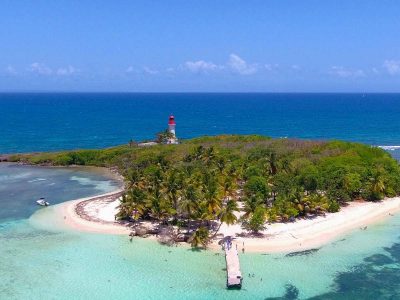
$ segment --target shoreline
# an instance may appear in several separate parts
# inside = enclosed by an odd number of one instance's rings
[[[325,217],[319,216],[312,219],[299,219],[292,223],[273,223],[267,226],[267,230],[263,231],[264,237],[260,238],[256,237],[239,237],[235,239],[238,246],[238,250],[241,250],[244,242],[244,247],[246,252],[265,253],[280,253],[299,252],[307,250],[315,249],[334,241],[347,234],[360,230],[367,230],[369,226],[380,222],[400,212],[400,197],[394,197],[378,202],[353,202],[336,213],[327,214]],[[211,247],[215,248],[215,242]]]
[[[96,233],[113,234],[129,234],[131,230],[128,225],[129,223],[124,224],[124,223],[113,220],[113,216],[111,215],[116,208],[117,201],[124,189],[120,188],[115,191],[104,194],[65,202],[57,205],[56,210],[57,215],[63,215],[63,224],[69,228],[79,231]]]
[[[283,253],[303,251],[320,247],[333,241],[339,237],[357,230],[366,230],[369,225],[382,221],[400,211],[400,197],[394,197],[378,202],[351,202],[336,213],[330,213],[325,216],[320,216],[309,219],[299,219],[292,223],[277,223],[267,224],[266,230],[260,232],[264,237],[249,237],[239,224],[228,226],[224,223],[217,234],[234,236],[233,243],[241,251],[244,244],[245,252],[256,253]],[[54,206],[57,217],[62,219],[62,224],[67,228],[82,232],[123,235],[129,235],[132,231],[132,223],[128,222],[115,221],[114,216],[118,203],[118,199],[124,189],[120,189],[106,194],[69,201]],[[221,246],[218,243],[218,239],[214,239],[207,248],[214,251],[220,250]],[[146,238],[155,240],[156,236],[151,234]],[[145,226],[151,226],[151,222],[143,222]],[[181,245],[187,243],[177,243]]]
[[[94,173],[105,175],[105,176],[118,182],[119,184],[119,188],[123,188],[124,184],[124,178],[118,171],[116,167],[103,167],[99,166],[81,165],[70,165],[64,166],[58,165],[34,164],[18,162],[12,162],[5,160],[1,160],[3,156],[0,153],[0,165],[4,165],[25,166],[41,168],[60,169],[72,169],[85,170],[85,171],[89,170]]]

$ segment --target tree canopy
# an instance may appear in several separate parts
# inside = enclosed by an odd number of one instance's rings
[[[149,219],[186,228],[193,246],[203,245],[216,229],[215,224],[225,223],[232,224],[239,221],[237,214],[241,211],[241,220],[249,230],[256,232],[262,229],[266,221],[291,221],[295,218],[338,211],[343,203],[357,199],[375,201],[400,194],[400,169],[398,163],[384,150],[363,144],[337,141],[311,141],[292,139],[273,139],[261,136],[246,136],[226,135],[213,137],[202,137],[185,141],[179,145],[158,145],[150,147],[142,147],[126,145],[100,150],[82,150],[53,153],[44,153],[12,156],[12,160],[40,164],[65,165],[88,165],[116,167],[126,180],[126,191],[121,202],[118,218],[135,221]]]

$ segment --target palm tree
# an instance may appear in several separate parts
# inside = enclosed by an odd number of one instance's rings
[[[372,200],[380,200],[383,196],[386,189],[384,177],[383,178],[382,174],[379,170],[370,178],[369,182],[370,190],[372,198]]]
[[[203,162],[207,165],[211,165],[216,157],[216,154],[213,146],[210,147],[205,149],[204,149],[203,153],[202,158],[201,158]]]
[[[211,174],[210,172],[206,172],[203,176],[203,182],[202,187],[203,193],[207,208],[208,214],[211,216],[216,216],[217,213],[220,209],[221,205],[221,201],[219,198],[218,183],[216,179],[215,178],[215,174]]]
[[[235,191],[235,186],[234,179],[230,176],[226,176],[222,178],[222,182],[223,192],[224,199],[226,199],[230,196],[232,196],[234,189]]]
[[[124,193],[121,198],[119,206],[117,207],[119,210],[116,216],[119,219],[124,219],[129,218],[132,214],[133,209],[132,207],[132,203],[128,196]]]
[[[277,173],[277,162],[276,153],[273,151],[269,151],[269,152],[265,158],[266,166],[268,173],[273,176],[274,175]]]
[[[182,198],[181,199],[180,204],[180,208],[186,213],[188,222],[188,227],[187,231],[189,234],[191,226],[191,221],[193,214],[196,209],[198,209],[198,197],[196,189],[193,184],[188,184],[183,190]]]
[[[174,221],[176,221],[177,217],[178,205],[179,192],[181,191],[182,187],[182,179],[179,175],[177,170],[175,169],[174,169],[168,174],[167,179],[164,184],[169,199],[175,211],[174,217]]]
[[[126,174],[125,178],[126,178],[128,182],[128,186],[127,189],[129,189],[133,187],[137,187],[141,185],[141,182],[143,178],[141,173],[138,168],[134,167],[132,168],[130,168]]]
[[[206,247],[209,241],[209,231],[207,227],[201,226],[195,231],[189,240],[189,243],[190,241],[192,247],[196,248],[200,246]]]
[[[164,196],[161,192],[162,191],[158,189],[154,191],[154,192],[147,201],[147,207],[149,208],[151,217],[162,222],[163,222],[169,218],[173,212],[173,210],[168,204]]]
[[[243,218],[247,219],[250,218],[257,208],[257,207],[264,206],[264,200],[257,195],[253,195],[249,197],[246,197],[244,200],[244,204],[243,211],[245,212],[243,216]]]
[[[281,170],[288,174],[291,173],[292,169],[291,162],[290,164],[290,159],[287,157],[285,157],[278,162],[280,170]]]
[[[127,191],[127,197],[130,203],[131,215],[136,222],[142,215],[144,215],[146,208],[146,194],[140,189],[136,187],[135,187]]]
[[[205,150],[203,146],[201,145],[199,146],[195,149],[195,150],[193,154],[193,156],[195,160],[199,160],[203,159],[204,154]]]
[[[161,170],[165,172],[169,165],[169,161],[167,160],[165,156],[160,154],[156,157],[155,161],[157,165],[157,166],[161,168]]]
[[[216,190],[208,190],[206,194],[205,195],[206,199],[205,199],[207,207],[208,213],[211,215],[209,216],[214,216],[217,214],[221,207],[221,200],[218,198]]]
[[[226,166],[226,161],[224,157],[218,157],[216,163],[216,165],[220,173],[222,173],[224,170]]]
[[[236,201],[234,200],[228,200],[226,204],[221,210],[219,214],[219,219],[220,223],[218,228],[215,232],[213,236],[213,238],[214,238],[220,229],[223,223],[226,223],[227,225],[231,225],[235,223],[237,221],[237,217],[234,213],[240,210],[239,209]]]

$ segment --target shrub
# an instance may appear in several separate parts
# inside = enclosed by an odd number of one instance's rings
[[[265,229],[266,213],[266,212],[265,208],[261,207],[258,207],[252,215],[249,221],[244,224],[246,229],[250,230],[255,233],[257,233],[262,230]]]
[[[340,206],[338,202],[335,200],[330,200],[328,203],[328,212],[334,213],[332,212],[338,212],[340,210]]]

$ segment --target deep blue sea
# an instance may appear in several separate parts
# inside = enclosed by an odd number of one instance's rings
[[[400,94],[217,94],[97,94],[93,93],[79,94],[0,94],[0,153],[43,151],[82,148],[100,148],[126,143],[131,139],[138,141],[153,139],[156,133],[166,128],[169,114],[174,114],[176,118],[178,137],[185,139],[202,135],[233,134],[260,134],[275,137],[293,137],[311,139],[339,139],[362,142],[374,145],[400,145]]]
[[[77,232],[58,227],[60,220],[56,203],[115,190],[119,183],[102,171],[84,168],[46,168],[0,163],[0,299],[263,299],[400,299],[400,214],[372,225],[365,230],[357,229],[311,252],[287,254],[248,253],[240,254],[241,268],[245,277],[241,291],[225,289],[225,262],[222,254],[209,251],[192,251],[183,247],[167,247],[145,239],[136,239],[130,244],[128,237]],[[142,94],[0,94],[0,153],[43,151],[83,148],[101,148],[125,143],[132,139],[137,141],[154,139],[155,133],[166,128],[169,114],[175,114],[178,137],[185,139],[202,135],[213,135],[225,133],[268,135],[274,137],[293,137],[311,139],[341,139],[391,147],[400,145],[400,94]],[[44,195],[53,205],[44,208],[36,206],[34,201]],[[398,159],[400,150],[390,150]]]

